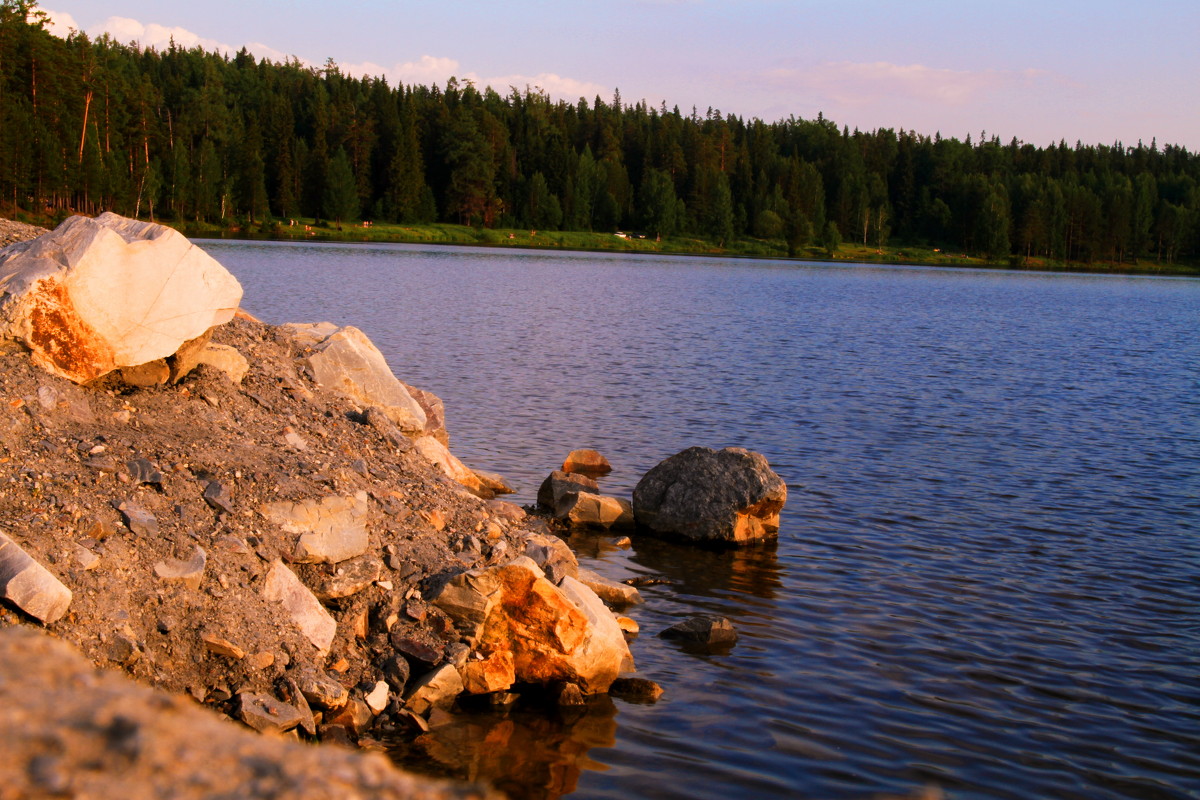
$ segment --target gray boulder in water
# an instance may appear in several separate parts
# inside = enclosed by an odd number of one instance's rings
[[[786,501],[786,484],[771,468],[763,455],[740,448],[726,448],[719,451],[704,447],[692,447],[664,460],[643,476],[633,492],[633,510],[638,527],[645,532],[682,540],[714,544],[740,544],[775,538],[778,534],[780,513]]]

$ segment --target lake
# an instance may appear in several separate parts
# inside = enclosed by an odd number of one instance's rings
[[[594,446],[614,463],[603,491],[626,496],[645,470],[688,445],[741,446],[762,452],[790,486],[778,544],[733,552],[698,551],[638,537],[624,550],[607,537],[572,540],[586,565],[612,578],[653,575],[672,582],[642,589],[646,602],[627,611],[643,628],[631,647],[640,672],[666,690],[657,705],[597,701],[583,713],[473,714],[394,754],[399,762],[437,774],[489,781],[517,798],[863,798],[939,789],[951,798],[1180,798],[1200,796],[1200,280],[383,245],[200,242],[244,283],[244,308],[270,323],[329,320],[361,327],[381,349],[398,377],[444,398],[453,451],[469,465],[508,476],[524,504],[571,449]],[[742,636],[728,653],[693,655],[654,634],[697,611],[728,616]]]

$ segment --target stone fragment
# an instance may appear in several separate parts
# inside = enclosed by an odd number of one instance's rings
[[[228,488],[220,482],[214,480],[207,483],[202,497],[209,506],[221,513],[233,514],[235,509]]]
[[[41,367],[81,384],[117,369],[137,366],[173,355],[183,344],[231,318],[242,296],[238,281],[210,257],[173,229],[105,213],[94,219],[78,216],[69,218],[48,235],[6,248],[0,255],[0,285],[5,295],[0,307],[0,337],[23,342]]]
[[[90,549],[81,545],[77,544],[74,550],[76,562],[83,570],[88,571],[95,569],[100,565],[100,556]]]
[[[158,522],[154,515],[131,500],[121,502],[116,508],[122,514],[125,524],[130,531],[140,536],[157,536],[159,532]]]
[[[454,666],[448,664],[437,668],[421,677],[411,688],[405,700],[405,707],[414,713],[426,716],[433,708],[450,706],[463,691],[463,683],[458,671]]]
[[[580,687],[574,683],[566,683],[558,687],[557,695],[555,701],[558,705],[564,707],[583,706],[586,702]]]
[[[406,630],[402,627],[398,627],[391,631],[389,640],[394,650],[403,656],[415,667],[421,670],[428,670],[445,660],[443,650],[439,643],[428,633],[418,630]]]
[[[171,581],[179,581],[188,588],[194,591],[199,589],[206,568],[207,558],[205,551],[197,544],[189,558],[185,560],[169,559],[157,562],[154,567],[155,574],[161,579]]]
[[[610,606],[622,607],[643,602],[643,598],[635,587],[606,578],[590,570],[579,568],[578,579],[599,596],[601,600]]]
[[[210,343],[197,355],[197,365],[203,364],[222,372],[233,384],[240,384],[245,376],[249,369],[249,362],[236,348],[227,345]]]
[[[550,511],[554,517],[565,517],[566,510],[575,495],[582,491],[599,494],[599,487],[595,480],[583,475],[571,474],[556,470],[547,477],[539,488],[537,495],[537,501],[538,505]]]
[[[119,372],[121,380],[127,385],[135,387],[150,387],[164,384],[170,379],[170,369],[165,359],[157,359],[143,364],[121,368]]]
[[[514,503],[497,499],[487,500],[487,507],[497,518],[511,522],[520,522],[527,517],[527,513],[518,505]]]
[[[450,444],[449,437],[445,423],[445,410],[443,401],[436,395],[428,391],[403,383],[404,387],[416,402],[420,405],[426,416],[426,424],[420,434],[432,436],[448,448]]]
[[[465,572],[451,579],[429,600],[448,614],[465,641],[485,652],[512,651],[516,682],[545,684],[575,682],[587,693],[605,692],[613,679],[632,662],[628,647],[612,614],[592,591],[569,575],[563,578],[560,586],[553,585],[530,558],[520,557],[504,565]]]
[[[262,651],[249,655],[246,659],[247,666],[252,669],[261,670],[271,667],[275,662],[275,657],[273,653],[269,651]]]
[[[337,681],[326,674],[311,668],[304,668],[292,677],[306,701],[317,707],[328,710],[340,708],[346,704],[350,696],[348,690]]]
[[[299,727],[310,736],[314,736],[317,731],[316,721],[310,705],[300,690],[294,679],[287,676],[280,685],[281,694],[284,700],[299,712],[300,716]]]
[[[299,710],[269,695],[261,693],[242,692],[237,695],[238,703],[238,716],[248,726],[260,732],[282,733],[293,729],[300,725],[303,716]]]
[[[611,465],[605,457],[594,449],[578,449],[570,452],[564,461],[562,471],[568,473],[582,473],[588,475],[604,475],[612,471]]]
[[[352,326],[344,326],[312,345],[312,352],[303,361],[317,383],[324,388],[342,396],[363,407],[378,406],[404,432],[419,433],[425,429],[427,419],[424,411],[390,370],[382,354],[362,331]],[[303,336],[314,338],[318,335],[314,326],[288,325],[284,327]]]
[[[651,680],[643,678],[626,676],[617,678],[610,687],[609,691],[611,695],[631,703],[648,704],[653,704],[663,695],[662,686]]]
[[[291,533],[300,533],[292,559],[300,563],[337,563],[363,555],[369,547],[369,537],[366,526],[369,515],[369,504],[367,492],[360,490],[350,497],[328,496],[319,500],[307,500],[299,502],[284,501],[264,504],[261,511],[269,520]]]
[[[128,667],[139,661],[142,655],[142,651],[135,639],[127,633],[120,631],[112,636],[107,648],[107,656],[110,661]]]
[[[365,703],[372,712],[377,715],[383,712],[387,707],[389,699],[389,684],[383,681],[377,681],[373,688],[365,697]]]
[[[340,708],[327,712],[324,716],[324,724],[327,725],[344,727],[354,735],[358,736],[370,728],[374,720],[374,714],[364,701],[352,697]]]
[[[545,574],[547,578],[556,584],[560,583],[563,577],[569,576],[578,577],[579,569],[577,558],[568,545],[556,535],[528,534],[523,554],[534,562]]]
[[[640,625],[634,620],[628,616],[617,615],[616,618],[618,625],[627,638],[634,637],[640,633]]]
[[[394,692],[398,694],[403,693],[410,677],[411,668],[407,659],[400,655],[392,655],[385,658],[382,668],[385,678]]]
[[[150,484],[162,488],[163,474],[146,458],[137,458],[126,462],[126,466],[135,484]]]
[[[334,574],[322,580],[313,592],[322,601],[352,596],[366,589],[382,575],[383,564],[373,556],[364,556],[339,562]]]
[[[446,475],[472,492],[477,493],[483,493],[483,484],[475,473],[449,451],[446,446],[432,436],[421,436],[413,441],[415,450],[436,466]]]
[[[513,494],[515,490],[502,475],[495,473],[475,470],[474,473],[479,481],[484,492],[493,495]]]
[[[739,448],[726,448],[719,451],[703,447],[692,447],[665,460],[650,470],[638,483],[633,494],[633,507],[638,526],[651,533],[695,542],[740,544],[777,537],[780,513],[786,501],[787,487],[783,480],[771,469],[763,455]]]
[[[574,528],[608,529],[615,528],[632,527],[634,519],[631,503],[622,499],[581,491],[565,497],[555,516],[560,519],[564,519]]]
[[[660,637],[697,645],[710,646],[730,645],[737,641],[738,635],[730,620],[723,617],[708,615],[695,615],[668,628],[659,633]]]
[[[275,560],[263,583],[263,596],[267,601],[281,603],[285,611],[302,634],[322,653],[327,653],[335,636],[337,623],[316,597],[282,561]]]
[[[210,633],[205,633],[200,636],[207,651],[219,655],[238,660],[243,659],[246,655],[245,650],[223,637]]]
[[[177,383],[193,370],[199,364],[199,356],[211,339],[212,330],[211,328],[200,335],[181,344],[168,360],[170,383]]]
[[[465,662],[459,669],[465,692],[469,694],[484,694],[505,691],[515,683],[516,678],[513,654],[509,651],[503,650],[488,654],[484,659]]]

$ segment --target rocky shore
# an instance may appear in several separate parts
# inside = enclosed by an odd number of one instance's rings
[[[270,738],[250,746],[223,716],[268,734],[369,746],[379,738],[426,730],[461,697],[505,705],[532,693],[567,705],[606,691],[635,668],[625,635],[633,629],[612,610],[635,600],[636,591],[587,574],[543,520],[495,497],[506,489],[501,477],[473,470],[451,455],[443,405],[435,396],[397,381],[363,332],[330,324],[270,326],[236,310],[241,287],[176,233],[106,214],[96,222],[76,217],[35,242],[0,249],[0,590],[0,742],[0,798],[47,794],[162,796],[151,777],[172,774],[163,754],[177,750],[179,771],[211,761],[211,781],[181,771],[171,796],[273,796],[281,790],[304,797],[483,796],[482,791],[408,777],[382,761],[360,761]],[[557,492],[563,524],[630,525],[633,508],[574,486]],[[339,776],[323,794],[303,778],[323,769]],[[43,232],[4,224],[0,234],[29,237]],[[758,504],[776,517],[783,501]],[[175,327],[195,317],[198,330]]]

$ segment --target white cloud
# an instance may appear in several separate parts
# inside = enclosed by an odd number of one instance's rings
[[[490,86],[501,94],[506,94],[511,86],[523,91],[526,87],[543,90],[553,98],[573,102],[581,97],[590,97],[600,94],[607,94],[610,90],[597,84],[545,72],[534,75],[514,74],[486,77],[472,71],[464,71],[459,61],[451,58],[423,55],[420,60],[398,63],[389,68],[372,62],[339,65],[344,73],[353,76],[385,76],[393,86],[399,83],[442,86],[453,76],[462,84],[469,82],[481,89]]]
[[[46,29],[52,34],[60,38],[67,38],[74,29],[76,31],[81,29],[77,22],[69,13],[63,12],[59,12],[43,8],[42,11],[47,15],[49,22]]]
[[[993,91],[1035,81],[1045,74],[1038,70],[1008,71],[996,70],[964,71],[935,68],[917,64],[899,65],[886,62],[861,63],[851,62],[828,62],[809,68],[779,68],[759,74],[759,81],[777,87],[781,86],[809,90],[842,106],[860,106],[903,97],[949,106],[965,105]]]

